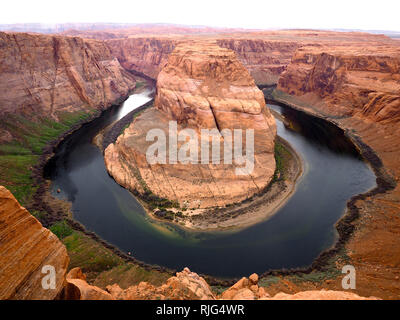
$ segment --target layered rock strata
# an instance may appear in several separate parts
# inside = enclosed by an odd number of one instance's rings
[[[66,248],[51,231],[43,227],[38,220],[29,213],[25,208],[21,207],[11,193],[5,188],[0,185],[0,299],[53,299],[58,296],[64,285],[69,259]],[[44,278],[52,274],[48,266],[54,269],[54,288],[50,279],[48,281]],[[41,286],[44,280],[45,286]]]
[[[22,33],[6,33],[0,32],[0,117],[4,118],[9,114],[15,114],[32,119],[42,116],[50,118],[57,121],[63,114],[78,111],[89,111],[106,108],[126,96],[135,86],[135,81],[132,75],[122,68],[117,59],[111,55],[110,49],[104,42],[92,40],[84,40],[80,38]],[[7,135],[3,132],[3,136]]]
[[[382,46],[361,48],[360,47],[305,47],[298,49],[294,55],[290,64],[279,80],[278,89],[296,96],[301,96],[318,104],[322,110],[329,114],[340,116],[349,116],[354,115],[369,119],[375,122],[391,122],[399,120],[400,98],[400,47],[390,47]]]
[[[349,44],[360,47],[378,44],[389,44],[394,41],[385,36],[373,34],[354,32],[340,32],[309,30],[288,30],[212,34],[208,35],[192,34],[181,34],[167,35],[159,29],[159,33],[148,34],[126,29],[112,32],[106,41],[113,54],[126,69],[143,74],[156,80],[158,74],[167,62],[168,56],[178,44],[188,40],[211,40],[216,41],[218,45],[234,51],[239,59],[248,70],[258,85],[275,85],[280,75],[289,64],[296,49],[305,46],[345,46]],[[91,32],[82,32],[78,34],[83,37],[97,37]],[[98,39],[107,39],[106,35],[101,35]]]
[[[276,133],[276,127],[274,119],[266,107],[262,92],[258,89],[245,67],[239,62],[233,52],[208,42],[195,42],[178,45],[169,57],[168,63],[158,77],[155,107],[146,111],[137,118],[112,145],[105,150],[105,160],[108,171],[117,182],[133,191],[143,194],[150,192],[161,198],[168,199],[178,203],[181,207],[194,208],[204,208],[220,206],[242,201],[263,190],[271,180],[275,171],[274,144]],[[186,164],[174,159],[174,154],[165,153],[166,164],[151,164],[146,158],[146,151],[153,143],[146,140],[146,134],[152,129],[162,130],[169,141],[170,120],[177,123],[177,133],[184,129],[193,129],[194,135],[190,142],[197,141],[195,156],[190,158]],[[239,145],[243,149],[241,154],[246,155],[245,146],[248,141],[245,133],[248,128],[254,135],[254,168],[241,176],[236,169],[243,168],[245,164],[239,165],[234,161],[230,164],[226,162],[224,156],[225,144],[234,139],[229,137],[228,133],[234,136],[232,129],[241,129]],[[212,138],[221,150],[213,161],[211,155]],[[203,142],[209,143],[208,154],[206,159],[200,151]],[[202,129],[214,130],[209,137],[202,135]],[[185,144],[180,140],[177,144],[177,151]]]

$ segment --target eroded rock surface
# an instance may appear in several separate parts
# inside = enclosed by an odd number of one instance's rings
[[[0,185],[0,299],[55,299],[63,288],[69,260],[66,248],[51,231],[43,227],[38,220],[29,213],[25,208],[21,207],[17,201],[9,191]],[[42,273],[42,268],[47,265],[53,266],[55,271],[55,289],[44,289],[42,286],[42,279],[49,274],[49,270]]]
[[[214,300],[215,296],[206,281],[195,273],[190,271],[187,267],[181,272],[177,272],[175,276],[168,279],[166,283],[158,287],[152,285],[146,282],[142,282],[135,286],[132,286],[124,290],[122,289],[116,284],[107,287],[107,289],[110,293],[112,297],[118,300]]]
[[[135,81],[132,75],[122,68],[117,59],[111,55],[110,50],[106,44],[100,41],[92,40],[84,40],[80,38],[22,33],[8,33],[0,32],[0,117],[4,119],[9,114],[18,115],[32,119],[42,116],[48,117],[56,121],[66,113],[81,111],[91,111],[99,109],[104,109],[126,96],[135,86]],[[15,134],[2,127],[1,135],[5,137]]]
[[[70,270],[66,277],[66,283],[63,290],[61,298],[65,300],[114,300],[114,298],[107,292],[103,290],[98,287],[90,285],[86,282],[86,277],[83,273],[81,269],[78,267]]]
[[[399,120],[400,112],[400,47],[375,46],[369,47],[343,47],[304,47],[297,50],[292,59],[292,63],[288,67],[279,80],[278,89],[293,95],[302,96],[310,101],[316,102],[321,110],[331,115],[344,116],[355,115],[370,119],[375,122],[391,122]]]
[[[310,30],[290,30],[247,32],[236,33],[232,31],[219,33],[214,30],[213,34],[205,35],[200,35],[193,32],[188,32],[184,35],[172,32],[164,32],[160,30],[151,34],[137,30],[123,29],[97,35],[98,32],[86,32],[82,31],[75,34],[85,37],[105,39],[113,54],[127,70],[141,73],[151,78],[156,79],[159,73],[167,62],[168,56],[178,44],[189,40],[214,40],[219,45],[234,51],[239,59],[248,70],[258,85],[272,85],[276,84],[281,73],[286,70],[296,49],[303,46],[342,45],[354,44],[359,47],[379,43],[391,43],[387,36],[356,32],[341,32]]]
[[[274,144],[276,133],[275,120],[266,107],[263,94],[255,85],[254,81],[246,69],[237,59],[234,52],[218,46],[211,42],[195,42],[178,45],[169,57],[168,63],[158,77],[155,107],[144,112],[127,128],[117,141],[105,150],[105,160],[107,169],[117,182],[135,192],[145,194],[150,191],[159,197],[178,202],[181,207],[196,208],[205,208],[219,206],[242,201],[263,190],[271,180],[275,171]],[[201,129],[215,130],[213,135],[220,147],[219,160],[221,164],[211,163],[211,155],[204,163],[200,163],[201,156],[199,147],[198,161],[186,164],[180,163],[172,164],[173,159],[167,153],[166,158],[167,164],[149,164],[146,158],[146,151],[153,142],[146,141],[146,134],[152,129],[161,129],[168,137],[169,121],[176,121],[178,125],[178,133],[182,129],[193,129],[200,147],[201,143]],[[224,129],[243,129],[243,153],[245,155],[246,129],[254,130],[254,168],[249,174],[239,175],[236,169],[244,165],[224,164],[224,143],[229,137],[222,134]],[[184,144],[179,142],[178,149]],[[212,138],[202,138],[207,141]]]

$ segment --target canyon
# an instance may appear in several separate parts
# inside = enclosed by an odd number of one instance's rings
[[[106,151],[105,160],[111,173],[119,183],[142,194],[147,192],[128,163],[135,162],[151,191],[161,197],[174,200],[183,205],[183,198],[189,198],[189,207],[207,207],[214,203],[200,187],[188,188],[188,181],[180,179],[179,197],[167,186],[151,178],[160,168],[145,168],[142,150],[129,144],[140,141],[136,130],[150,129],[149,121],[158,121],[157,125],[166,125],[168,119],[176,119],[181,125],[197,128],[197,118],[210,128],[216,128],[216,121],[223,127],[230,127],[235,117],[211,117],[210,106],[203,108],[192,107],[205,97],[188,84],[202,79],[200,70],[203,66],[194,62],[179,64],[187,50],[201,53],[203,46],[211,46],[216,55],[227,56],[237,69],[237,77],[229,80],[247,88],[244,92],[251,92],[259,106],[248,112],[241,112],[240,122],[246,128],[269,123],[270,115],[259,115],[265,104],[255,85],[270,88],[267,97],[329,121],[343,129],[376,171],[378,187],[351,200],[344,219],[349,227],[338,221],[337,229],[347,237],[339,239],[339,244],[357,270],[357,295],[393,299],[399,297],[400,260],[398,255],[400,222],[399,158],[400,58],[400,43],[385,36],[362,33],[301,30],[238,32],[234,31],[209,34],[184,34],[146,33],[135,31],[69,31],[61,35],[48,35],[0,32],[0,121],[1,161],[0,184],[7,186],[18,199],[28,204],[33,200],[24,195],[26,186],[34,182],[22,180],[12,170],[29,174],[37,163],[43,147],[71,128],[70,115],[94,115],[126,98],[136,85],[135,74],[158,80],[155,106],[141,114]],[[70,288],[63,293],[65,298],[147,299],[156,298],[218,298],[196,275],[186,269],[167,282],[177,289],[172,292],[166,287],[143,283],[127,289],[118,286],[98,288],[86,282],[83,273],[76,269],[67,276],[68,258],[65,247],[33,217],[16,203],[13,195],[1,188],[0,238],[7,240],[7,246],[2,244],[1,278],[8,277],[10,268],[20,262],[28,265],[15,275],[16,287],[4,280],[0,289],[0,298],[31,298],[52,299],[58,297],[67,282]],[[356,294],[336,291],[341,287],[341,277],[323,279],[318,285],[308,282],[294,283],[289,276],[283,275],[277,283],[268,288],[269,294],[262,292],[256,281],[246,280],[224,295],[239,298],[327,298],[358,299]],[[243,200],[267,184],[273,173],[273,132],[267,136],[268,145],[260,146],[269,168],[255,172],[261,180],[255,186],[247,180],[233,193],[214,190],[220,205]],[[41,293],[37,290],[38,268],[49,262],[57,264],[62,282],[57,282],[57,292]],[[43,132],[36,127],[49,121],[54,129],[59,124],[66,124],[37,147],[27,133],[35,132],[35,138]],[[2,254],[14,240],[24,249],[34,248],[32,264],[21,256]],[[216,95],[217,106],[226,113],[224,101],[242,99],[220,90]],[[232,187],[225,170],[220,173],[226,181],[221,183]],[[197,102],[188,108],[181,106],[180,101]],[[31,152],[34,160],[25,161],[27,152]],[[176,75],[182,78],[173,83],[168,81]],[[223,68],[218,70],[218,76],[226,76]],[[192,281],[188,297],[184,292]],[[191,73],[189,66],[200,74]],[[15,229],[21,236],[15,239]],[[27,246],[21,245],[28,237]],[[48,252],[46,259],[40,254]],[[170,176],[178,174],[171,171]]]

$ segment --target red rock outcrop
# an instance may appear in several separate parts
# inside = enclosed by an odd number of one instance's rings
[[[193,34],[173,34],[159,30],[150,34],[131,29],[124,29],[119,31],[115,30],[106,42],[110,47],[113,54],[127,70],[139,72],[151,78],[156,79],[158,74],[166,63],[168,56],[177,44],[189,40],[214,40],[219,45],[234,51],[239,59],[249,71],[258,85],[272,85],[277,83],[280,74],[285,70],[297,48],[304,46],[337,45],[345,45],[352,44],[360,47],[378,43],[390,43],[391,41],[387,36],[355,32],[340,32],[309,30],[291,30],[230,33],[223,32],[206,35]],[[79,32],[80,36],[94,37],[93,32]],[[99,38],[105,39],[106,35],[99,35]]]
[[[4,118],[8,112],[32,118],[39,116],[45,116],[57,120],[61,113],[86,110],[104,109],[126,96],[135,86],[135,81],[132,75],[122,68],[116,58],[112,56],[108,46],[102,42],[93,40],[84,40],[80,38],[22,33],[6,33],[0,32],[0,116]]]
[[[357,115],[368,118],[376,122],[387,121],[397,121],[400,114],[400,47],[389,47],[383,46],[358,48],[360,47],[302,47],[296,51],[290,64],[279,80],[278,89],[296,96],[310,95],[306,99],[310,99],[312,95],[316,98],[314,102],[320,100],[321,108],[329,114],[334,114],[340,116]]]
[[[244,277],[220,295],[213,293],[210,287],[204,279],[187,268],[181,272],[177,272],[176,276],[170,278],[162,285],[158,287],[145,282],[142,282],[137,285],[122,290],[117,284],[107,286],[108,295],[109,299],[122,300],[377,300],[377,297],[362,297],[352,292],[328,290],[316,290],[304,291],[293,294],[289,294],[281,292],[272,297],[267,293],[266,288],[258,285],[258,274],[253,274],[248,278]],[[91,300],[97,300],[94,295]]]
[[[25,208],[21,207],[17,201],[9,191],[0,185],[0,299],[53,299],[58,296],[64,285],[69,259],[66,248],[52,232],[42,226],[39,221],[28,212]],[[42,279],[49,274],[46,268],[42,274],[42,268],[47,265],[53,266],[55,271],[55,288],[50,288],[46,289],[42,287]]]
[[[81,269],[78,267],[70,270],[66,277],[66,283],[63,289],[62,294],[60,298],[64,300],[114,300],[114,298],[107,292],[95,286],[89,285],[86,281],[86,277],[83,273]]]
[[[132,286],[124,290],[122,289],[116,284],[107,287],[108,290],[113,298],[119,300],[212,300],[216,299],[214,294],[205,280],[201,277],[187,268],[186,268],[181,272],[177,272],[175,276],[168,279],[165,284],[157,287],[145,282],[142,282],[135,286]]]
[[[131,71],[138,72],[153,79],[156,79],[159,73],[167,61],[169,55],[173,50],[178,40],[167,37],[160,37],[156,38],[150,37],[129,37],[131,38],[110,40],[106,41],[107,45],[109,46],[113,56],[117,57],[122,66],[126,69]]]
[[[150,191],[159,197],[178,202],[182,207],[195,208],[204,208],[220,206],[241,201],[263,190],[271,180],[275,170],[274,147],[276,128],[274,119],[265,106],[264,97],[245,68],[237,59],[233,52],[208,42],[196,42],[178,45],[168,59],[168,63],[158,77],[155,107],[147,110],[136,119],[114,143],[105,150],[105,160],[107,169],[117,182],[133,191],[143,194]],[[200,129],[216,129],[214,134],[221,151],[218,157],[221,164],[211,163],[211,157],[204,163],[197,162],[173,164],[168,154],[165,164],[148,164],[145,152],[152,143],[145,140],[147,132],[151,129],[160,129],[168,135],[169,120],[178,122],[178,132],[182,129],[193,129],[196,133],[197,141],[201,144]],[[229,139],[221,134],[224,129],[254,129],[254,169],[249,174],[239,175],[236,169],[242,165],[224,163],[224,139]],[[184,144],[179,142],[178,149]],[[243,148],[246,140],[243,136]],[[201,155],[197,152],[199,160]]]
[[[258,85],[273,85],[277,83],[279,76],[286,68],[289,63],[292,56],[296,49],[300,46],[300,42],[291,41],[287,41],[255,39],[218,39],[217,42],[221,47],[224,47],[234,51],[239,59],[246,67]]]

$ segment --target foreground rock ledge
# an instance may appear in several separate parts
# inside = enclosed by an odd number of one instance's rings
[[[43,227],[39,221],[28,212],[25,208],[21,207],[17,201],[9,191],[0,185],[0,300],[5,299],[55,299],[63,287],[69,261],[69,257],[65,247],[51,231]],[[42,286],[42,279],[48,273],[42,273],[42,268],[47,265],[53,266],[55,271],[55,288],[46,290]]]
[[[275,120],[266,107],[263,94],[256,86],[251,76],[232,51],[218,46],[211,42],[192,42],[178,45],[169,57],[168,62],[159,75],[157,81],[157,93],[154,107],[146,111],[137,118],[112,145],[105,150],[105,161],[108,171],[118,183],[134,192],[144,195],[151,193],[159,197],[177,202],[179,206],[193,209],[215,207],[239,202],[261,191],[269,184],[275,171],[274,144],[276,133]],[[146,141],[146,133],[152,129],[160,129],[168,135],[169,121],[177,121],[178,131],[189,128],[195,130],[200,146],[201,140],[200,129],[215,129],[217,142],[221,145],[220,164],[171,164],[167,151],[167,164],[149,164],[146,158],[146,149],[155,142]],[[235,169],[244,165],[224,164],[224,137],[221,133],[223,129],[254,129],[255,165],[251,174],[237,175]],[[245,147],[245,137],[243,133],[243,151]],[[184,144],[178,141],[178,149]]]

